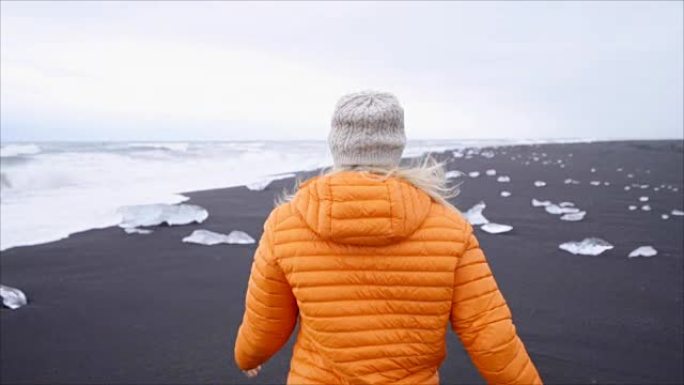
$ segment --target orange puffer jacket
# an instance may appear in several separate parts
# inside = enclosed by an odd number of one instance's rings
[[[235,347],[235,360],[242,370],[252,369],[265,362],[285,344],[299,319],[300,323],[287,384],[439,384],[438,368],[445,357],[445,336],[448,322],[456,332],[482,376],[491,384],[538,384],[541,380],[522,343],[511,320],[511,314],[469,224],[457,213],[435,202],[427,195],[407,182],[392,177],[384,180],[367,173],[344,172],[311,179],[304,183],[292,201],[276,208],[267,219],[252,267],[246,298],[246,309]]]

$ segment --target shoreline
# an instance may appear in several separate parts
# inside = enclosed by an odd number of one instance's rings
[[[465,177],[459,196],[451,200],[463,212],[481,200],[488,204],[483,214],[493,222],[513,225],[513,232],[498,235],[476,232],[510,308],[521,337],[546,383],[682,383],[683,355],[682,279],[684,219],[674,216],[661,220],[661,214],[682,208],[682,140],[543,144],[496,147],[493,159],[480,156],[454,158],[451,150],[436,154],[449,170],[480,171],[479,178]],[[117,226],[78,232],[58,241],[38,245],[13,247],[0,252],[1,283],[24,290],[30,304],[17,310],[0,310],[1,363],[2,383],[282,383],[287,372],[292,342],[265,365],[261,375],[248,381],[232,363],[232,343],[242,316],[244,293],[255,245],[231,245],[205,246],[182,243],[181,238],[200,228],[227,234],[232,230],[244,230],[258,241],[265,217],[273,207],[273,197],[294,182],[292,178],[274,181],[264,191],[252,191],[242,186],[180,193],[191,198],[186,202],[207,208],[210,217],[202,224],[156,227],[150,235],[127,235]],[[448,354],[439,374],[443,383],[483,383],[451,331],[447,332]],[[529,204],[531,199],[572,202],[588,213],[582,222],[565,222]],[[616,246],[600,256],[573,255],[559,249],[559,243],[594,236],[601,237]],[[643,244],[654,245],[659,254],[651,258],[627,258],[628,252]],[[639,196],[648,196],[651,211],[628,211],[628,204],[640,205]],[[484,175],[487,168],[511,177],[509,184],[496,182],[497,177]],[[649,184],[647,189],[623,187],[632,184]],[[541,179],[548,184],[538,189],[532,183]],[[581,184],[563,184],[566,178],[577,179]],[[499,195],[503,189],[512,193],[507,199]],[[677,186],[677,192],[665,187],[655,191],[661,185]],[[591,180],[611,183],[593,187]],[[319,173],[315,170],[296,174],[304,176]]]

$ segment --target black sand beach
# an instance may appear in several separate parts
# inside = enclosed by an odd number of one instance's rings
[[[500,287],[511,308],[520,335],[546,383],[578,384],[583,383],[676,384],[683,383],[683,286],[684,216],[671,216],[663,221],[661,214],[683,209],[683,141],[645,141],[534,145],[496,148],[492,159],[479,155],[449,160],[449,169],[481,172],[479,178],[465,178],[460,196],[452,200],[463,212],[482,199],[487,205],[484,215],[493,222],[513,225],[513,232],[496,235],[477,231]],[[199,227],[223,233],[242,229],[258,239],[265,216],[272,210],[274,196],[293,184],[292,179],[273,182],[265,191],[251,191],[243,187],[189,193],[190,202],[205,207],[211,215],[203,224],[156,228],[150,235],[128,235],[116,227],[76,233],[67,239],[43,245],[11,248],[0,253],[1,283],[22,289],[31,302],[20,310],[0,310],[0,381],[4,384],[78,384],[284,383],[291,355],[289,346],[266,364],[256,379],[246,379],[233,363],[233,341],[242,316],[245,289],[255,245],[204,246],[184,243],[180,240]],[[483,383],[451,331],[448,355],[440,371],[443,384]],[[582,222],[565,222],[530,204],[532,198],[556,202],[571,201],[588,213]],[[599,256],[573,255],[557,248],[559,244],[588,237],[601,237],[616,246]],[[654,245],[659,254],[651,258],[627,258],[629,252],[641,245]],[[511,177],[511,183],[498,183],[495,177],[484,175],[487,168]],[[628,210],[628,205],[642,206],[639,196],[648,196],[652,211]],[[623,188],[634,183],[650,185],[646,188]],[[581,184],[563,184],[566,178],[577,179]],[[534,187],[536,179],[547,182],[546,187]],[[499,196],[501,189],[513,193],[507,198]],[[611,183],[593,187],[591,180]],[[439,155],[442,159],[451,158],[450,152]]]

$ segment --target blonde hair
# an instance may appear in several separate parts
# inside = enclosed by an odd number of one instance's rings
[[[434,200],[448,208],[458,211],[458,209],[447,200],[456,196],[459,194],[459,189],[460,183],[449,186],[444,167],[446,163],[437,161],[429,154],[421,158],[413,159],[413,164],[408,167],[393,167],[393,168],[369,166],[353,166],[333,167],[321,170],[320,176],[331,175],[342,172],[349,171],[354,171],[367,173],[377,175],[381,181],[391,177],[395,177],[406,181],[424,192]],[[298,178],[292,191],[284,190],[276,199],[275,204],[278,205],[291,201],[299,187],[300,181]]]

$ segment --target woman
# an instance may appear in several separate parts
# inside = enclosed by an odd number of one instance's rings
[[[450,195],[441,164],[426,164],[414,169],[398,168],[405,143],[403,110],[395,97],[386,93],[362,92],[343,96],[336,106],[328,139],[334,162],[332,171],[304,182],[289,201],[276,207],[266,221],[253,264],[246,297],[246,311],[235,344],[235,362],[249,376],[256,375],[261,365],[286,344],[299,318],[300,323],[287,384],[374,384],[378,383],[439,384],[438,369],[444,358],[446,326],[450,324],[459,337],[482,376],[490,383],[538,384],[541,380],[516,332],[508,306],[498,288],[471,226],[446,200]]]

